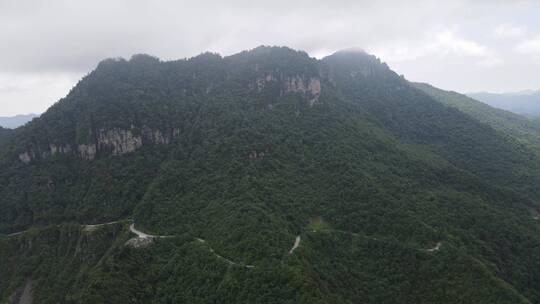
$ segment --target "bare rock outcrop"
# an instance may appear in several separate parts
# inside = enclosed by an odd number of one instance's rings
[[[143,145],[142,141],[142,137],[139,135],[134,135],[131,130],[124,130],[116,128],[109,130],[100,130],[97,137],[97,145],[100,150],[112,149],[112,155],[119,155],[132,152],[138,149]]]
[[[33,151],[29,151],[19,154],[19,158],[22,162],[27,163],[28,163],[33,159],[35,158],[35,153],[34,155]]]
[[[81,158],[81,159],[88,160],[92,160],[95,158],[97,151],[96,145],[94,144],[80,144],[82,145],[78,145],[77,149]]]
[[[261,91],[270,84],[279,84],[281,87],[281,95],[288,93],[301,93],[307,98],[311,105],[318,101],[318,99],[321,93],[321,82],[319,77],[308,77],[301,75],[286,76],[281,73],[268,73],[257,78],[255,82],[255,85],[258,91]]]
[[[101,129],[95,132],[95,142],[85,143],[76,145],[74,144],[49,144],[47,150],[37,153],[33,150],[29,150],[23,153],[19,154],[19,160],[25,163],[29,163],[38,157],[45,159],[57,155],[66,155],[73,154],[84,160],[93,160],[99,152],[108,152],[114,155],[120,155],[133,152],[145,145],[150,145],[154,144],[159,145],[170,144],[172,139],[180,135],[180,130],[176,128],[164,133],[158,129],[154,129],[144,126],[142,128],[120,129],[121,128],[105,129]]]
[[[125,243],[125,246],[127,246],[135,248],[143,248],[148,246],[153,243],[153,238],[145,238],[139,237],[135,237],[130,239]]]

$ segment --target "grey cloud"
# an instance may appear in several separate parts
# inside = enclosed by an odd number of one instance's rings
[[[0,28],[0,40],[7,42],[0,45],[0,69],[4,71],[33,71],[37,70],[56,71],[60,70],[79,71],[88,70],[104,57],[128,56],[133,53],[146,52],[165,58],[174,58],[190,56],[209,49],[225,53],[230,53],[262,44],[288,45],[309,51],[330,50],[356,45],[366,46],[405,36],[414,37],[421,27],[447,20],[460,11],[467,3],[463,1],[450,1],[445,4],[435,1],[322,1],[171,1],[14,1],[7,0],[0,5]]]
[[[394,1],[340,0],[330,1],[296,0],[252,1],[244,0],[214,1],[103,0],[83,1],[55,0],[0,0],[0,73],[21,79],[24,75],[55,74],[61,77],[86,74],[101,60],[110,57],[128,57],[136,53],[148,53],[166,60],[193,56],[205,51],[214,51],[226,55],[261,45],[284,45],[304,50],[314,56],[322,56],[343,48],[360,47],[379,55],[392,54],[391,50],[407,48],[417,53],[408,55],[409,61],[397,60],[391,56],[382,59],[387,61],[401,73],[419,80],[430,81],[426,76],[434,73],[418,73],[435,68],[442,72],[435,84],[463,90],[476,82],[479,90],[488,90],[497,85],[493,75],[485,74],[474,64],[484,59],[476,57],[474,62],[462,56],[454,66],[448,66],[455,58],[450,54],[444,58],[435,53],[419,50],[418,45],[430,46],[430,29],[454,29],[460,41],[471,41],[484,48],[491,57],[483,60],[492,63],[497,56],[514,56],[499,51],[504,42],[493,43],[489,41],[496,26],[505,23],[520,25],[520,15],[512,16],[511,11],[540,9],[537,1],[512,1],[470,0],[436,1],[428,0]],[[459,74],[455,66],[462,68],[461,75],[471,68],[480,79],[467,79]],[[540,34],[540,24],[531,24],[527,28]],[[500,58],[506,64],[512,62],[512,58]],[[18,83],[2,83],[0,86],[14,86]],[[479,28],[480,24],[491,28]],[[15,93],[8,98],[17,98]],[[0,101],[4,97],[0,91]],[[41,85],[39,89],[48,89]]]

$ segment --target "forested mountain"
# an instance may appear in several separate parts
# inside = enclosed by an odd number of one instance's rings
[[[24,115],[18,115],[10,117],[0,117],[0,127],[9,128],[16,128],[25,124],[30,121],[38,115],[34,114],[26,114]]]
[[[500,121],[483,119],[444,103],[397,75],[375,57],[362,52],[343,51],[319,60],[289,48],[261,47],[226,57],[208,53],[190,59],[167,62],[145,55],[103,61],[54,107],[24,127],[14,130],[0,150],[0,232],[7,234],[0,241],[0,299],[14,301],[31,288],[37,303],[540,303],[540,227],[538,223],[540,164],[535,148],[509,133],[516,131]],[[134,228],[163,237],[141,237],[128,241]]]
[[[457,109],[463,112],[505,134],[511,136],[527,145],[534,150],[540,151],[540,120],[528,118],[505,110],[498,109],[459,93],[441,90],[427,84],[419,83],[414,83],[414,85],[438,101],[444,104]]]
[[[6,142],[8,141],[8,138],[11,133],[12,133],[10,129],[7,129],[0,127],[0,147]]]
[[[526,92],[514,93],[504,93],[500,94],[494,93],[473,93],[467,95],[471,97],[488,104],[494,107],[510,111],[539,119],[540,117],[540,91],[524,91]]]

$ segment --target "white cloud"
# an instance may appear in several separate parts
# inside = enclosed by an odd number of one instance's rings
[[[397,46],[392,48],[381,48],[373,50],[375,54],[390,62],[412,61],[428,57],[436,57],[441,59],[456,58],[472,58],[477,66],[486,67],[492,67],[502,64],[503,60],[498,56],[496,52],[481,44],[475,41],[464,38],[460,36],[455,28],[451,29],[445,28],[429,32],[423,38],[416,42],[406,41],[401,44],[396,43]]]
[[[46,110],[49,106],[63,97],[82,76],[81,74],[61,73],[45,73],[17,75],[0,72],[0,116],[8,116],[32,112],[36,113],[40,113]],[[29,109],[28,104],[34,105]]]
[[[515,48],[515,51],[521,54],[528,55],[523,57],[529,57],[531,61],[537,64],[540,64],[540,35],[537,35],[536,37],[525,39],[520,42]]]
[[[493,31],[492,35],[496,38],[506,39],[507,38],[517,38],[524,37],[527,33],[527,31],[526,27],[522,26],[515,25],[510,23],[504,23],[499,25],[493,30]]]
[[[498,66],[504,63],[504,61],[500,58],[497,56],[491,55],[477,62],[476,65],[483,67],[493,67]]]
[[[533,38],[524,40],[520,43],[517,45],[516,50],[521,53],[528,54],[539,54],[540,56],[540,35]]]
[[[455,30],[445,30],[437,35],[437,40],[438,48],[443,51],[453,53],[457,55],[470,56],[485,56],[489,53],[486,47],[474,41],[465,39],[458,36]]]

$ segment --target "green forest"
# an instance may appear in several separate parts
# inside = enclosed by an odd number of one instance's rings
[[[540,225],[536,217],[540,210],[540,125],[535,121],[491,108],[456,93],[442,91],[427,85],[410,83],[371,54],[345,50],[319,60],[286,47],[262,47],[225,57],[210,52],[184,60],[165,61],[146,55],[104,60],[48,111],[24,126],[13,130],[0,129],[0,263],[0,303],[8,303],[31,282],[35,303],[475,303],[540,303]],[[156,236],[148,246],[125,245],[134,235],[129,224]]]

